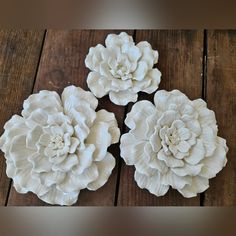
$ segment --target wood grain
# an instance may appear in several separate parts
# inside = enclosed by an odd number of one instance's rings
[[[0,101],[0,134],[2,134],[5,122],[14,114],[19,114],[22,108],[23,100],[27,98],[31,94],[38,62],[42,45],[44,35],[44,31],[34,31],[12,30],[2,30],[0,33]],[[0,206],[5,204],[10,183],[10,179],[5,175],[6,168],[5,159],[3,153],[0,153]]]
[[[34,88],[34,92],[37,92],[42,89],[53,90],[61,93],[66,86],[73,84],[87,90],[86,78],[89,71],[85,66],[84,61],[86,54],[88,53],[89,47],[97,45],[99,43],[104,44],[104,41],[107,35],[112,32],[117,33],[121,31],[115,31],[101,30],[97,31],[93,30],[81,30],[65,31],[49,30],[47,33],[41,59],[39,70]],[[96,205],[103,206],[113,205],[115,194],[117,175],[117,165],[106,184],[106,185],[95,192],[84,190],[81,191],[77,205]],[[10,197],[10,205],[47,205],[40,200],[33,194],[22,195],[17,193],[13,190]],[[117,106],[111,103],[107,96],[99,100],[99,109],[103,108],[109,111],[114,112],[118,121],[119,127],[122,126],[124,114],[124,107]],[[119,158],[119,144],[110,146],[109,150],[118,161]],[[130,31],[128,32],[131,34],[134,32]]]
[[[208,106],[211,109],[215,110],[219,131],[218,135],[226,139],[229,150],[227,156],[228,162],[226,166],[214,179],[210,180],[210,188],[206,191],[204,205],[211,206],[236,206],[236,128],[236,31],[228,31],[224,30],[220,31],[214,31],[212,30],[208,32],[208,55],[207,60],[206,95]]]
[[[195,99],[201,97],[202,91],[202,67],[203,45],[203,31],[175,31],[167,30],[169,31],[159,30],[138,30],[136,34],[136,42],[147,40],[152,45],[153,49],[157,49],[159,53],[159,62],[157,66],[162,73],[162,80],[160,85],[160,89],[164,89],[169,91],[174,89],[178,89],[186,94],[191,99]],[[158,205],[162,206],[169,205],[200,205],[200,200],[199,196],[195,198],[187,199],[183,197],[175,190],[171,190],[163,197],[157,197],[149,193],[147,190],[143,190],[138,187],[134,180],[134,167],[126,166],[123,161],[119,190],[118,205],[126,206],[139,205],[137,206],[150,205]],[[153,95],[141,94],[138,100],[147,99],[153,102]],[[128,109],[129,111],[131,106],[130,105]]]
[[[136,42],[146,40],[150,42],[153,48],[159,50],[159,60],[157,67],[162,71],[162,78],[160,89],[172,90],[178,89],[187,94],[191,100],[205,95],[209,108],[215,110],[219,128],[219,136],[225,138],[229,147],[227,166],[214,179],[210,180],[210,187],[205,193],[202,203],[207,206],[236,206],[236,161],[235,157],[236,149],[235,145],[236,141],[236,78],[236,31],[207,31],[206,54],[204,81],[202,80],[203,64],[203,31],[154,30],[127,31],[135,37]],[[86,77],[89,71],[84,64],[84,60],[89,48],[99,43],[103,44],[107,34],[111,32],[119,33],[121,31],[101,30],[79,30],[67,31],[49,30],[44,40],[44,31],[22,31],[13,30],[9,31],[0,31],[0,128],[2,134],[4,124],[12,115],[21,111],[23,100],[27,98],[32,91],[37,92],[42,89],[54,90],[61,93],[64,87],[73,84],[87,90]],[[140,205],[167,206],[200,205],[200,197],[185,199],[175,190],[171,190],[163,197],[157,198],[146,190],[139,189],[134,180],[134,167],[126,166],[119,156],[119,144],[111,146],[110,150],[116,158],[117,164],[107,184],[96,192],[83,190],[76,205],[90,205],[107,206],[111,205],[128,206]],[[8,205],[48,205],[41,201],[33,194],[18,194],[11,186]],[[125,115],[131,108],[131,104],[124,108],[112,104],[107,97],[99,99],[99,109],[103,108],[115,113],[120,128],[122,129]],[[5,160],[1,152],[0,165],[0,205],[4,205],[7,201],[10,180],[5,175]],[[146,99],[153,101],[153,95],[139,94],[139,100]],[[124,126],[123,134],[129,130]],[[37,74],[38,63],[40,59],[39,69]],[[44,41],[42,55],[41,50]],[[35,76],[36,80],[34,85]]]

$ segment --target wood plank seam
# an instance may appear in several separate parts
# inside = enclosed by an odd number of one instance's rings
[[[117,163],[118,168],[116,169],[118,169],[117,174],[117,178],[115,192],[114,206],[117,206],[118,204],[119,190],[120,184],[121,172],[122,166],[122,162],[121,157],[120,157]],[[123,120],[123,124],[121,130],[121,135],[122,135],[127,132],[127,128],[124,122],[127,114],[129,111],[129,104],[128,104],[125,106]],[[133,39],[136,44],[138,42],[135,42],[136,40],[136,30],[134,30],[133,35]]]
[[[207,56],[208,46],[207,48],[208,40],[207,35],[207,31],[205,28],[203,35],[203,49],[202,66],[202,99],[206,101],[207,101],[207,96],[206,98],[207,90],[207,86],[206,88],[207,82]],[[204,206],[205,196],[204,192],[202,193],[200,193],[200,206]]]
[[[47,34],[47,29],[46,31],[45,29],[43,38],[40,52],[39,57],[39,59],[37,63],[36,70],[34,78],[33,85],[31,91],[31,95],[34,91],[34,87],[35,87],[36,80],[38,73],[41,59],[44,45]]]
[[[33,93],[35,82],[36,80],[39,67],[42,53],[45,40],[46,34],[47,31],[45,29],[43,38],[40,51],[38,60],[36,68],[34,77],[32,86],[31,90],[31,94]],[[3,205],[7,206],[8,204],[9,197],[11,192],[12,187],[13,187],[12,183],[12,179],[10,179],[10,181],[7,194],[5,204]]]

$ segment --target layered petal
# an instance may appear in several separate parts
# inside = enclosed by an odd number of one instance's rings
[[[90,48],[85,60],[85,66],[91,70],[87,78],[87,82],[88,86],[94,95],[100,98],[108,94],[111,101],[116,104],[124,106],[131,102],[137,101],[138,92],[142,91],[148,93],[152,93],[157,89],[160,82],[161,72],[157,69],[153,69],[154,64],[157,63],[158,57],[158,52],[152,49],[150,44],[147,42],[141,42],[135,45],[133,38],[123,31],[119,35],[113,34],[109,34],[105,40],[105,47],[100,44]]]
[[[112,138],[110,133],[109,132],[109,123],[99,122],[92,127],[91,127],[89,135],[86,140],[86,143],[89,144],[94,144],[95,146],[95,150],[93,154],[93,157],[95,161],[101,161],[105,156],[107,152],[107,148],[111,145],[112,141]]]
[[[161,181],[161,177],[160,174],[150,177],[152,178],[145,176],[147,175],[142,174],[137,171],[135,171],[135,176],[134,174],[135,182],[136,180],[138,186],[143,189],[144,188],[148,189],[150,193],[151,193],[157,196],[161,196],[165,195],[169,188],[169,185],[163,185]]]
[[[65,88],[62,94],[62,101],[57,93],[48,91],[43,91],[37,94],[32,95],[25,101],[22,116],[13,116],[4,126],[4,132],[0,139],[0,147],[5,153],[7,167],[6,172],[8,177],[12,178],[15,189],[21,193],[33,192],[42,200],[50,204],[71,205],[77,201],[78,195],[81,189],[87,188],[91,190],[95,190],[103,186],[107,181],[115,164],[115,159],[107,150],[110,145],[119,141],[120,133],[117,122],[113,113],[103,110],[96,112],[97,104],[97,100],[92,94],[74,86],[70,86]],[[104,58],[107,56],[100,54]]]
[[[184,94],[177,90],[169,92],[163,90],[155,92],[154,101],[155,107],[148,101],[144,100],[135,104],[127,115],[124,123],[130,128],[129,132],[121,136],[121,156],[128,165],[134,165],[136,170],[135,175],[136,182],[140,188],[145,188],[156,195],[161,196],[166,193],[170,186],[178,191],[185,197],[193,197],[209,188],[209,179],[214,177],[227,164],[226,154],[228,150],[225,140],[217,136],[217,127],[214,112],[208,109],[205,102],[200,99],[192,101],[187,98]]]
[[[107,181],[112,172],[112,171],[115,166],[115,159],[108,151],[105,157],[102,161],[98,162],[96,162],[96,165],[99,173],[98,178],[94,181],[88,184],[88,189],[94,191],[103,186]]]
[[[112,91],[109,93],[109,97],[112,102],[117,105],[126,105],[130,102],[136,102],[138,97],[139,96],[135,93],[134,93],[127,91],[122,91],[116,92]]]

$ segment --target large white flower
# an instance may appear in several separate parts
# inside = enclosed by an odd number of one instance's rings
[[[98,102],[91,92],[87,92],[80,88],[74,86],[70,86],[64,89],[61,98],[56,92],[44,90],[32,95],[24,102],[23,107],[22,116],[14,115],[4,126],[5,131],[0,139],[0,148],[5,154],[7,166],[7,176],[13,179],[15,189],[20,193],[26,193],[30,191],[34,193],[41,199],[46,202],[51,204],[70,205],[76,202],[81,189],[96,190],[104,185],[108,179],[115,165],[115,159],[106,149],[113,143],[119,142],[120,132],[114,114],[102,109],[95,113]]]
[[[158,52],[153,50],[150,44],[145,41],[139,42],[136,46],[132,38],[127,33],[123,32],[118,35],[113,34],[109,34],[106,39],[105,42],[106,47],[100,44],[95,47],[91,47],[85,61],[86,67],[88,67],[91,71],[88,76],[87,81],[88,86],[96,97],[100,98],[108,94],[111,101],[118,105],[125,105],[129,102],[133,102],[137,101],[137,92],[142,91],[150,94],[157,90],[160,80],[161,74],[158,69],[153,69],[153,65],[157,63],[158,59]]]
[[[193,197],[209,188],[209,179],[215,177],[218,172],[225,166],[227,161],[226,154],[228,150],[225,140],[217,136],[217,127],[214,112],[208,109],[205,102],[201,99],[190,101],[184,94],[177,90],[170,92],[162,90],[155,93],[154,105],[148,101],[141,101],[134,104],[130,113],[128,113],[125,123],[131,130],[126,134],[122,135],[121,140],[121,154],[127,165],[134,165],[136,170],[134,178],[140,188],[145,188],[157,196],[161,196],[167,193],[170,186],[178,191],[185,197]]]

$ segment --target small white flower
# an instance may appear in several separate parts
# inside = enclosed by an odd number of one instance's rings
[[[157,63],[158,59],[158,52],[153,50],[150,44],[145,41],[139,42],[136,46],[133,41],[132,37],[123,32],[118,35],[113,34],[109,34],[106,39],[105,42],[106,47],[100,44],[95,47],[91,47],[85,61],[86,67],[88,67],[91,71],[88,76],[87,81],[88,86],[92,92],[96,97],[100,98],[108,94],[111,101],[118,105],[125,105],[130,102],[136,102],[138,97],[137,92],[142,91],[150,94],[157,90],[160,81],[161,73],[157,68],[153,69],[153,65]]]
[[[185,198],[193,197],[209,188],[209,179],[215,177],[218,172],[225,166],[227,161],[226,156],[228,149],[226,145],[226,141],[222,138],[217,136],[217,126],[214,112],[208,109],[205,102],[201,99],[190,101],[184,94],[177,90],[169,92],[162,90],[157,92],[154,97],[154,106],[151,102],[144,100],[134,104],[130,113],[128,113],[125,123],[131,130],[126,134],[122,135],[121,140],[121,154],[127,165],[134,165],[136,170],[134,177],[139,187],[148,189],[153,194],[157,196],[161,196],[165,195],[170,186],[179,191]]]
[[[70,86],[64,89],[61,97],[55,92],[45,90],[30,96],[24,102],[23,107],[22,116],[14,115],[4,126],[5,131],[0,139],[0,148],[5,154],[7,166],[7,176],[13,179],[15,189],[20,193],[26,193],[30,191],[34,193],[42,200],[50,204],[71,205],[76,202],[81,189],[96,190],[104,185],[107,181],[115,165],[115,159],[106,149],[113,143],[119,142],[120,132],[114,114],[102,109],[95,113],[98,102],[91,92],[87,92],[80,88],[74,86]]]

